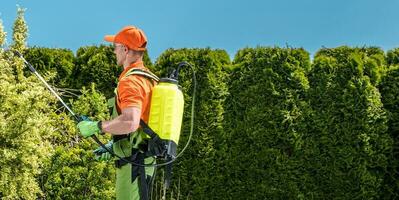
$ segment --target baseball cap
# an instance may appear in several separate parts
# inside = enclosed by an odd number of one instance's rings
[[[115,35],[106,35],[103,40],[110,42],[123,44],[132,50],[142,51],[146,50],[147,40],[146,36],[142,30],[133,26],[125,26]]]

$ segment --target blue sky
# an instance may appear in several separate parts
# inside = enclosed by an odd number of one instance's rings
[[[238,50],[245,47],[268,46],[280,46],[303,47],[312,54],[322,47],[336,47],[341,45],[360,46],[378,46],[385,50],[399,47],[399,0],[277,0],[155,0],[141,1],[127,0],[123,1],[81,0],[52,1],[48,0],[2,0],[0,7],[0,15],[8,35],[8,41],[11,41],[12,25],[16,15],[16,4],[27,9],[25,17],[29,27],[28,45],[33,45],[45,47],[68,48],[75,52],[80,46],[104,44],[103,35],[117,33],[124,25],[135,25],[144,30],[149,40],[148,47],[150,57],[153,61],[164,51],[169,48],[181,48],[208,47],[226,50],[232,58]]]

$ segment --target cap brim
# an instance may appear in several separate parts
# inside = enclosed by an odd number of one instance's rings
[[[115,36],[116,35],[106,35],[104,38],[104,40],[110,42],[114,42]]]

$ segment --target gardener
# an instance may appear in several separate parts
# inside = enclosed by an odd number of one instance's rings
[[[146,49],[147,41],[146,37],[143,31],[133,26],[126,26],[120,32],[115,35],[107,35],[104,39],[109,42],[113,42],[114,46],[114,52],[116,56],[116,61],[118,65],[123,67],[123,71],[120,75],[118,85],[115,91],[116,95],[114,100],[108,100],[113,107],[113,119],[109,121],[96,122],[90,121],[82,121],[77,125],[83,137],[88,137],[100,133],[109,133],[113,135],[113,140],[105,146],[111,147],[114,153],[119,156],[140,163],[151,164],[155,163],[155,158],[151,156],[149,157],[144,154],[148,149],[148,144],[145,140],[146,136],[140,128],[140,119],[148,123],[151,94],[152,89],[156,82],[144,76],[136,75],[130,75],[133,70],[154,75],[143,65],[143,56]],[[121,160],[116,160],[116,196],[119,200],[142,199],[148,199],[149,187],[151,179],[154,174],[154,167],[149,167],[141,168]],[[100,148],[94,151],[100,156],[100,159],[106,160],[112,156],[102,148]]]

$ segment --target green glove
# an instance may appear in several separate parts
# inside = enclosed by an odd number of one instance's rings
[[[111,159],[112,155],[107,150],[100,146],[100,147],[93,151],[93,152],[95,155],[95,159],[101,161],[107,161]],[[113,143],[113,142],[112,140],[110,141],[106,144],[105,143],[105,147],[112,151],[113,153],[113,147],[112,149]]]
[[[99,124],[99,121],[80,121],[77,126],[79,129],[82,136],[86,138],[92,136],[92,135],[96,135],[100,133],[101,133],[101,131],[98,124]]]
[[[106,161],[110,160],[112,156],[109,152],[104,152],[106,153],[102,153],[101,155],[96,154],[95,156],[95,160],[100,161]]]

